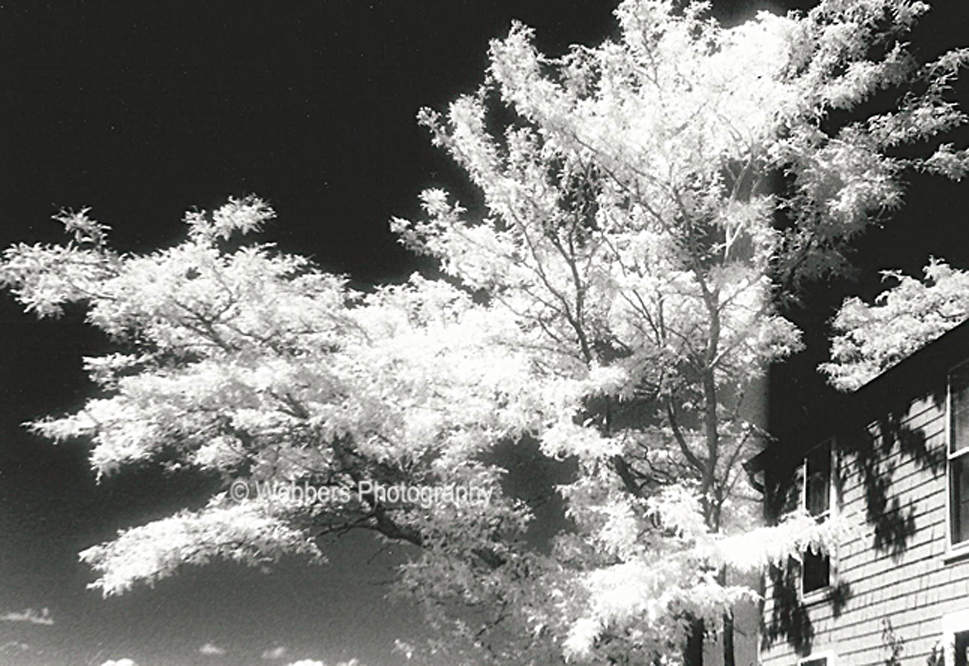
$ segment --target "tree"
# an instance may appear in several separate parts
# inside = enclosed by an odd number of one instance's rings
[[[615,565],[614,543],[600,531],[617,529],[603,515],[644,516],[636,501],[692,482],[706,528],[715,533],[730,529],[740,461],[751,452],[753,425],[744,421],[744,397],[762,368],[798,348],[798,333],[775,307],[804,281],[845,268],[844,244],[902,201],[899,176],[908,168],[964,176],[967,156],[944,143],[924,158],[903,159],[889,155],[899,144],[926,141],[966,120],[944,96],[966,52],[949,53],[928,66],[919,66],[901,41],[926,5],[904,2],[823,2],[803,18],[764,16],[729,31],[703,19],[703,6],[687,4],[679,14],[669,2],[624,3],[618,10],[622,38],[594,49],[578,47],[562,59],[549,59],[533,49],[530,30],[517,25],[506,40],[493,44],[489,85],[452,105],[447,119],[428,111],[421,118],[482,189],[490,219],[469,221],[437,191],[424,195],[430,222],[397,225],[414,247],[439,257],[448,273],[515,313],[561,364],[554,372],[581,376],[607,367],[621,372],[616,384],[585,397],[560,427],[579,421],[600,439],[569,497],[581,528],[607,546],[582,567],[603,572]],[[634,600],[619,610],[611,599],[584,621],[585,639],[574,629],[570,649],[582,653],[619,617],[638,618]],[[518,117],[502,135],[490,132],[486,114],[491,97],[499,97]],[[710,605],[730,608],[722,577],[719,597],[689,598],[685,615],[710,616]],[[901,102],[875,113],[872,98],[883,88],[893,89]],[[724,616],[726,663],[730,664],[730,612]],[[868,114],[839,122],[831,117],[861,108]],[[651,531],[635,519],[625,528],[637,536]],[[557,454],[555,439],[545,434],[546,451]],[[629,654],[623,640],[616,656]],[[597,471],[611,465],[612,476]]]
[[[856,297],[846,299],[833,321],[833,327],[837,334],[832,341],[830,362],[821,365],[821,369],[835,388],[846,391],[858,388],[969,317],[969,273],[951,267],[944,261],[933,259],[924,267],[924,279],[920,280],[897,271],[886,271],[883,275],[886,281],[895,283],[882,292],[871,305]]]
[[[480,213],[469,213],[438,189],[423,193],[424,220],[392,222],[404,243],[439,260],[446,279],[422,279],[361,294],[306,261],[245,240],[273,215],[256,197],[234,200],[211,215],[188,214],[188,240],[146,256],[118,255],[107,246],[106,229],[82,212],[60,217],[74,238],[65,246],[16,246],[6,252],[0,276],[30,311],[52,316],[67,302],[84,302],[90,323],[110,335],[122,351],[86,362],[102,393],[77,413],[33,425],[52,439],[90,438],[92,466],[102,475],[145,459],[201,468],[278,490],[240,501],[219,493],[206,508],[136,527],[81,554],[101,576],[94,585],[110,595],[217,556],[255,563],[292,550],[320,558],[318,536],[363,528],[420,550],[401,570],[400,588],[419,600],[448,639],[439,645],[475,661],[542,663],[563,658],[619,663],[665,660],[698,662],[705,634],[723,630],[726,663],[731,664],[731,607],[754,592],[728,579],[728,569],[751,569],[829,544],[845,526],[800,515],[773,528],[749,529],[755,518],[739,464],[760,445],[749,399],[766,367],[800,348],[799,333],[778,307],[809,280],[845,267],[844,244],[901,201],[901,176],[910,168],[961,177],[969,158],[946,143],[905,159],[889,153],[902,144],[925,143],[966,119],[945,97],[966,52],[951,53],[928,65],[919,65],[902,40],[926,5],[902,0],[825,0],[806,15],[761,16],[730,30],[707,18],[705,4],[630,0],[618,7],[619,38],[554,59],[539,53],[521,24],[492,44],[487,80],[480,90],[453,103],[445,116],[425,109],[419,119],[467,172],[484,199]],[[569,522],[546,553],[523,539],[531,509],[503,491],[496,446],[532,440],[547,458],[573,460],[575,477],[561,488]],[[391,501],[377,489],[403,485],[432,491],[483,490],[490,501]],[[291,482],[332,489],[326,502],[301,502]],[[872,112],[887,88],[902,101]],[[837,120],[839,112],[864,108],[865,118]]]

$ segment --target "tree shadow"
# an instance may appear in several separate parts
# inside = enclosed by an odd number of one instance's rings
[[[844,475],[851,467],[859,473],[864,488],[866,521],[874,527],[872,547],[879,554],[889,554],[895,562],[901,559],[918,529],[916,518],[917,509],[915,501],[911,498],[905,504],[894,490],[896,473],[900,462],[913,461],[919,470],[928,470],[934,477],[944,472],[946,461],[945,451],[940,447],[928,448],[925,431],[921,428],[913,428],[903,421],[908,405],[887,412],[873,424],[873,428],[857,426],[845,432],[839,439],[850,463],[841,469]],[[934,407],[939,409],[945,396],[934,395]]]
[[[880,556],[888,554],[896,563],[903,558],[919,528],[917,517],[917,501],[913,498],[903,501],[896,489],[896,478],[902,465],[914,462],[917,469],[937,477],[946,471],[946,453],[943,446],[929,446],[924,427],[911,427],[905,420],[911,404],[908,400],[883,401],[876,418],[867,419],[864,411],[843,417],[836,434],[838,456],[841,461],[834,476],[838,505],[843,505],[847,476],[853,472],[858,474],[863,488],[865,521],[873,527],[870,548]],[[809,654],[815,634],[809,611],[800,594],[800,564],[792,560],[783,567],[772,566],[767,574],[772,586],[773,608],[769,617],[764,617],[762,647],[766,648],[783,639],[801,656]],[[785,453],[772,458],[769,473],[765,474],[765,506],[768,518],[773,520],[798,507],[801,493],[800,464],[804,455],[793,447]],[[839,618],[850,606],[852,597],[850,581],[836,578],[833,584],[817,602],[831,603],[834,616]],[[929,394],[933,408],[944,413],[945,387]]]
[[[795,561],[789,560],[784,567],[773,565],[769,567],[768,576],[772,584],[772,597],[773,605],[770,619],[765,624],[761,642],[763,649],[767,649],[783,637],[799,656],[809,655],[814,636],[814,628],[805,604],[798,593],[800,582],[800,568]]]
[[[847,607],[848,603],[853,595],[851,587],[849,583],[839,579],[830,590],[828,595],[832,605],[834,618],[839,618]]]
[[[773,605],[770,619],[765,622],[761,643],[762,650],[768,648],[783,638],[800,657],[810,655],[815,634],[814,627],[810,618],[809,605],[805,603],[799,591],[801,582],[800,578],[801,564],[793,559],[789,559],[784,567],[772,565],[767,574],[772,584],[772,597]],[[840,617],[853,595],[850,585],[844,581],[834,581],[834,584],[827,588],[816,598],[812,600],[812,604],[830,603],[835,617]]]

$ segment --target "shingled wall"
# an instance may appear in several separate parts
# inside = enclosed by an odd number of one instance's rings
[[[801,660],[826,654],[829,666],[885,665],[892,654],[892,640],[885,634],[887,619],[896,643],[903,649],[896,655],[903,666],[924,666],[943,654],[945,617],[969,608],[969,557],[956,558],[947,546],[946,430],[947,426],[944,379],[933,391],[886,412],[856,432],[844,428],[835,438],[835,482],[836,505],[842,517],[855,517],[856,532],[840,544],[833,560],[831,586],[822,592],[803,597],[795,592],[798,608],[781,615],[800,627],[777,627],[775,583],[767,577],[763,618],[781,632],[760,654],[763,666],[794,666]]]

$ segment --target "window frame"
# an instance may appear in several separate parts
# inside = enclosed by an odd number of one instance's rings
[[[953,488],[953,469],[952,460],[969,457],[969,446],[954,456],[952,449],[955,432],[955,412],[953,408],[953,375],[956,371],[969,367],[969,361],[964,361],[949,368],[946,374],[946,396],[945,451],[946,455],[945,490],[946,503],[945,507],[946,521],[946,545],[945,552],[947,557],[961,557],[969,554],[969,534],[960,543],[954,543]]]
[[[837,495],[836,476],[838,467],[837,446],[836,438],[832,436],[821,441],[806,451],[800,464],[801,486],[799,507],[808,512],[808,460],[813,452],[825,446],[829,447],[828,509],[817,517],[823,520],[833,519],[837,512]],[[826,584],[810,591],[805,591],[805,567],[802,559],[798,576],[798,596],[802,603],[809,603],[826,597],[835,585],[837,571],[836,564],[837,559],[835,551],[827,554],[828,562],[828,579]],[[824,653],[817,656],[818,659],[829,653]],[[806,658],[807,662],[812,659]]]

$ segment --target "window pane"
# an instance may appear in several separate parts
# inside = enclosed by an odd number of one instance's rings
[[[969,448],[969,363],[954,369],[950,374],[950,406],[951,410],[950,431],[950,452],[956,452]]]
[[[803,507],[803,478],[804,468],[803,464],[797,464],[789,473],[778,477],[775,482],[777,500],[779,503],[779,511],[778,515],[783,515],[794,511]]]
[[[969,632],[960,632],[955,635],[955,641],[954,666],[967,666],[967,651],[969,651]]]
[[[964,456],[950,460],[950,503],[952,538],[954,544],[960,543],[969,538],[969,456]]]
[[[806,594],[823,588],[829,586],[830,576],[830,560],[828,556],[823,554],[813,552],[809,550],[803,554],[803,574],[802,591]]]
[[[810,515],[819,516],[826,514],[829,509],[831,476],[831,443],[826,443],[810,453],[806,460],[806,509]]]

